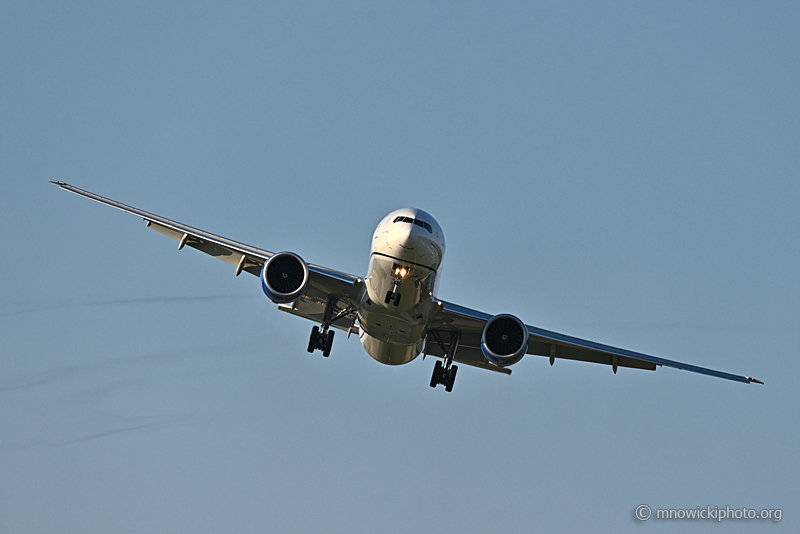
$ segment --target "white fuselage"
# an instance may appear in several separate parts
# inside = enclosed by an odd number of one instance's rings
[[[433,217],[420,209],[404,208],[388,214],[378,225],[373,235],[366,286],[358,312],[361,342],[366,351],[379,362],[391,365],[403,364],[413,360],[423,349],[427,323],[433,306],[445,249],[445,242],[442,229]],[[386,303],[389,294],[393,298]]]

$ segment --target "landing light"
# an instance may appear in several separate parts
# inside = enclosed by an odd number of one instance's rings
[[[395,275],[402,277],[400,278],[405,277],[408,272],[405,268],[401,267],[399,267],[395,269]]]

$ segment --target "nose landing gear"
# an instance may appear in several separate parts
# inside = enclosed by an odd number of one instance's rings
[[[393,281],[393,286],[391,290],[387,291],[384,301],[387,305],[393,302],[394,307],[398,307],[402,296],[398,291],[403,279],[409,272],[407,268],[396,264],[393,267],[393,272],[395,277]]]
[[[400,293],[396,292],[396,287],[395,290],[388,291],[384,301],[385,304],[388,304],[394,300],[393,304],[395,307],[399,306],[401,295]]]

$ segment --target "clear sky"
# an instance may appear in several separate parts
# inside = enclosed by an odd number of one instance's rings
[[[800,422],[797,381],[800,376],[800,6],[797,2],[362,3],[0,2],[0,533],[435,532],[752,532],[764,527],[752,521],[637,522],[634,508],[782,508],[781,531],[800,530]],[[370,235],[382,216],[398,207],[417,206],[436,216],[448,239],[440,297],[491,313],[512,313],[533,325],[630,349],[761,379],[766,386],[746,385],[671,369],[618,371],[592,364],[525,357],[509,377],[462,367],[453,394],[429,387],[432,359],[392,368],[379,364],[340,332],[329,359],[305,351],[311,324],[276,310],[252,275],[234,276],[234,268],[147,229],[139,219],[60,190],[46,181],[59,180],[220,235],[273,251],[292,250],[311,262],[359,275],[366,273]]]

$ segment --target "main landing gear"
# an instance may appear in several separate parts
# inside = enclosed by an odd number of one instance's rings
[[[445,354],[444,362],[437,360],[435,364],[430,384],[433,389],[440,384],[445,386],[445,391],[450,392],[452,391],[458,367],[452,364],[454,355],[459,343],[460,336],[460,332],[452,332],[449,341],[445,346],[436,331],[429,332]]]
[[[338,300],[336,297],[330,296],[326,304],[323,316],[323,321],[320,327],[316,326],[313,327],[310,336],[307,351],[312,354],[317,349],[321,350],[324,357],[328,357],[330,354],[334,337],[334,331],[330,329],[331,324],[342,317],[346,316],[355,311],[355,306],[348,306],[334,314]]]
[[[312,328],[307,351],[311,353],[318,349],[322,350],[323,357],[328,357],[331,350],[335,332],[332,330],[328,330],[323,323],[324,330],[321,331],[317,325]]]
[[[458,367],[454,365],[450,365],[449,367],[445,367],[440,360],[436,360],[431,380],[430,386],[434,388],[439,384],[445,385],[445,391],[451,392],[453,387]]]

